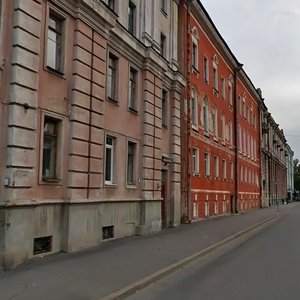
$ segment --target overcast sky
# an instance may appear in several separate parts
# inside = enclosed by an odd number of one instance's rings
[[[300,158],[300,0],[201,0],[208,13],[221,34],[239,61],[244,65],[244,69],[257,89],[261,87],[266,104],[274,118],[284,132],[289,144],[295,152],[294,158]]]

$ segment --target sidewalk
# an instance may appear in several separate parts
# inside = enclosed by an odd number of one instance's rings
[[[219,217],[197,222],[171,229],[164,230],[160,233],[142,237],[135,236],[107,242],[90,250],[78,253],[60,253],[30,262],[10,271],[0,273],[0,300],[7,300],[33,300],[37,299],[50,300],[78,300],[99,299],[115,291],[125,287],[177,262],[217,243],[260,222],[285,213],[291,208],[297,206],[297,202],[282,206],[278,212],[276,207],[250,211],[244,214]]]

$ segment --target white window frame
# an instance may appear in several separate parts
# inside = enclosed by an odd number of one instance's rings
[[[127,142],[127,146],[126,171],[126,183],[127,187],[135,187],[136,185],[136,181],[137,175],[136,177],[137,171],[136,165],[137,159],[137,143],[131,140],[128,140]],[[129,166],[130,160],[129,155],[133,155],[132,164],[132,179],[133,180],[129,181]],[[133,153],[134,154],[129,153],[130,144],[134,146]]]
[[[51,6],[47,6],[47,22],[45,38],[45,60],[44,65],[46,69],[55,73],[63,76],[65,72],[65,56],[66,46],[65,39],[66,41],[67,23],[67,17],[61,12]],[[52,66],[49,61],[50,57],[49,42],[49,32],[53,32],[60,35],[60,46],[55,50],[54,59],[55,61],[59,60],[57,66]],[[60,23],[61,29],[57,30],[51,27],[51,16]]]
[[[127,24],[127,28],[130,33],[135,36],[136,34],[136,24],[137,8],[134,2],[130,0],[129,0],[128,4],[128,8],[127,19],[128,17]],[[132,29],[131,26],[131,20],[132,22]],[[132,11],[132,14],[130,14],[130,11]]]
[[[42,112],[41,125],[41,131],[40,142],[41,146],[40,165],[39,171],[40,169],[39,184],[49,184],[60,185],[62,180],[62,168],[63,154],[62,150],[64,146],[63,134],[64,136],[63,127],[63,118],[59,115],[52,113],[47,112],[47,113]],[[53,135],[55,139],[55,150],[54,165],[54,169],[51,175],[44,174],[44,161],[45,135],[49,135],[44,131],[48,131],[46,123],[47,118],[50,124],[51,122],[54,130]],[[50,137],[52,135],[49,131]]]
[[[214,156],[214,175],[215,179],[219,178],[219,158],[218,156]]]
[[[192,88],[191,93],[191,120],[193,129],[198,129],[198,105],[197,94],[194,88]]]
[[[227,178],[227,163],[225,159],[222,160],[222,166],[223,178],[224,182]]]
[[[214,138],[217,142],[218,138],[218,114],[216,106],[213,106],[212,111],[212,130],[214,137]]]
[[[192,166],[193,170],[193,174],[195,175],[199,175],[199,149],[195,147],[193,147],[192,150],[192,160],[193,164]]]
[[[209,110],[208,101],[206,97],[203,99],[202,116],[203,120],[204,134],[207,135],[209,134]]]
[[[115,177],[116,161],[116,139],[115,137],[110,135],[106,135],[105,138],[105,152],[104,175],[105,185],[115,185],[116,181]],[[111,173],[110,179],[108,179],[106,178],[107,174],[106,172],[107,164],[107,151],[109,148],[111,153],[110,160],[110,175]],[[108,144],[108,139],[110,139],[112,140],[112,144]]]
[[[169,94],[167,90],[163,88],[162,91],[162,126],[166,128],[167,126],[168,128],[168,109],[169,105],[168,96]]]
[[[209,60],[205,55],[203,58],[203,78],[206,83],[209,83]]]
[[[204,155],[204,163],[205,175],[206,177],[210,177],[210,154],[207,152],[205,152]]]
[[[221,118],[221,125],[222,129],[221,127],[222,140],[222,144],[225,145],[226,133],[226,126],[225,117],[224,113],[222,113]]]
[[[138,100],[137,102],[138,96],[138,79],[139,73],[137,69],[131,66],[130,65],[129,72],[129,95],[128,107],[130,111],[137,112],[138,110],[137,106]]]
[[[107,69],[107,99],[114,102],[118,102],[118,71],[119,59],[114,53],[110,52],[109,52],[108,56]]]
[[[234,171],[233,162],[230,162],[230,180],[233,181],[234,177]]]
[[[213,63],[213,87],[215,92],[218,92],[218,66],[214,61]]]
[[[226,98],[226,83],[224,77],[221,77],[221,83],[222,97],[225,101]]]

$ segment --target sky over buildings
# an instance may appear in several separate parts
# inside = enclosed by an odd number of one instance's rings
[[[221,34],[239,61],[244,65],[244,69],[256,87],[261,88],[265,102],[275,120],[284,131],[289,144],[295,152],[295,158],[300,158],[300,36],[300,0],[294,0],[201,0],[208,13]]]

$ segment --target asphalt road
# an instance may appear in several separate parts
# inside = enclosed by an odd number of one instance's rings
[[[266,228],[221,249],[191,264],[135,294],[127,299],[141,299],[145,300],[156,299],[171,299],[244,300],[283,300],[295,300],[300,299],[300,206],[296,206],[274,223]]]

